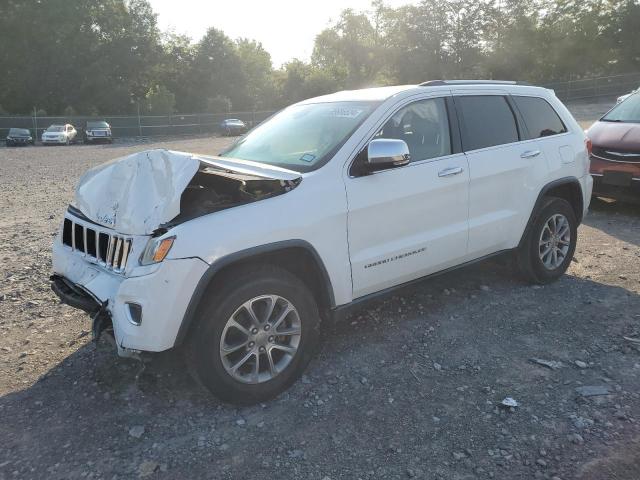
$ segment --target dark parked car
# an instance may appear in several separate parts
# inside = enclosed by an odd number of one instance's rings
[[[594,179],[593,195],[618,199],[624,201],[640,202],[640,91],[637,91],[615,106],[597,122],[588,129],[587,134],[592,143],[591,163],[590,172]]]
[[[105,142],[112,143],[113,139],[110,125],[105,121],[88,121],[85,126],[83,139],[84,143],[101,142]]]
[[[240,135],[245,133],[249,130],[247,126],[242,120],[236,119],[226,119],[221,122],[220,128],[222,134],[227,136]]]
[[[8,133],[6,139],[6,146],[30,145],[28,144],[34,145],[34,140],[31,135],[30,130],[21,128],[11,128]]]

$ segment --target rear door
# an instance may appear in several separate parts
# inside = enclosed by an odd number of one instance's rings
[[[352,169],[345,181],[348,200],[348,234],[354,298],[385,289],[426,275],[459,263],[467,253],[468,163],[460,148],[459,135],[451,98],[439,97],[415,100],[396,109],[380,126],[372,138],[392,138],[404,140],[409,147],[411,162],[407,165],[364,175],[354,174]]]
[[[548,169],[545,157],[536,139],[527,139],[520,116],[506,92],[494,90],[454,90],[454,98],[462,130],[462,142],[469,164],[469,259],[481,257],[501,250],[515,247],[519,241],[538,193],[540,183],[546,176]]]
[[[527,139],[537,139],[539,147],[543,150],[552,177],[557,178],[568,176],[581,176],[580,168],[577,164],[580,152],[575,147],[575,138],[569,132],[566,126],[554,109],[544,98],[524,95],[511,95],[512,99],[525,124],[525,134]],[[581,143],[579,149],[584,148]]]

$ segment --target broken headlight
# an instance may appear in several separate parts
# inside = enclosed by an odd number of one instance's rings
[[[176,237],[172,235],[171,237],[161,238],[151,238],[148,243],[140,259],[140,265],[149,265],[163,261],[169,252]]]

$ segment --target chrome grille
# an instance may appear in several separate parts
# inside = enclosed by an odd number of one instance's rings
[[[599,147],[594,146],[592,150],[592,155],[600,159],[605,160],[616,162],[627,163],[640,163],[640,152],[636,151],[631,152],[605,148]]]
[[[108,269],[118,273],[124,272],[131,249],[132,240],[119,235],[104,232],[86,225],[82,223],[78,223],[69,218],[65,218],[64,221],[62,235],[62,243],[73,250],[83,254]]]

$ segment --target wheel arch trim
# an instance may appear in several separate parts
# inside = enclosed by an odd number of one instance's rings
[[[530,231],[535,220],[537,213],[549,191],[555,188],[565,185],[570,185],[577,189],[580,193],[579,197],[582,204],[584,202],[582,188],[579,179],[576,177],[563,177],[550,182],[543,187],[540,191],[532,209],[524,231],[519,242],[518,247],[522,245]],[[583,205],[581,205],[576,216],[579,225],[582,221],[583,211],[582,213]]]
[[[197,311],[205,292],[217,274],[223,269],[235,263],[263,255],[293,248],[301,248],[311,255],[318,268],[327,297],[330,309],[336,308],[335,299],[332,283],[325,265],[317,251],[308,241],[300,239],[294,239],[270,243],[253,247],[226,255],[212,262],[200,279],[192,295],[184,315],[174,343],[174,347],[183,343],[196,317]]]

